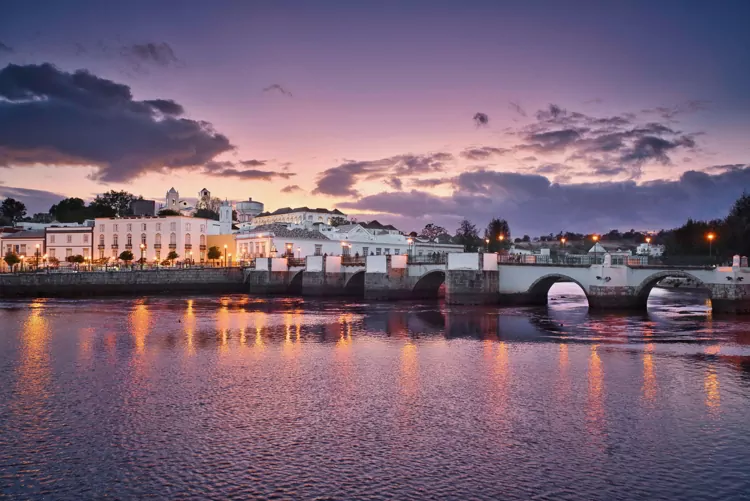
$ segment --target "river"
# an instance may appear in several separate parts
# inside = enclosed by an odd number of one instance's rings
[[[368,303],[357,301],[201,296],[0,302],[0,498],[27,499],[341,499],[550,499],[592,500],[637,499],[747,499],[750,494],[750,319],[712,317],[706,299],[682,292],[654,290],[647,314],[590,314],[575,284],[554,285],[548,308],[455,307],[439,302]]]

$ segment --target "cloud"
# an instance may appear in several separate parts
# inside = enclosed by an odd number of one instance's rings
[[[386,219],[404,221],[407,214],[413,226],[432,221],[438,224],[446,224],[467,217],[482,227],[492,217],[507,218],[512,228],[528,233],[545,233],[561,231],[605,231],[615,228],[659,229],[679,226],[688,218],[713,218],[724,217],[734,201],[750,183],[750,165],[727,169],[717,174],[695,171],[685,172],[678,180],[661,180],[638,184],[632,181],[589,183],[558,184],[541,175],[498,172],[483,170],[463,173],[456,177],[453,192],[450,196],[438,196],[422,191],[381,193],[365,197],[360,200],[341,204],[341,208],[378,214]]]
[[[484,147],[467,148],[460,153],[460,156],[466,159],[474,161],[479,161],[486,160],[494,156],[500,156],[512,150],[486,146]]]
[[[279,84],[272,84],[262,90],[264,93],[267,92],[275,91],[285,96],[289,97],[293,97],[293,94],[289,91]]]
[[[177,66],[181,63],[171,46],[167,42],[155,43],[147,43],[137,44],[121,47],[121,54],[126,57],[142,63],[163,67]]]
[[[295,184],[296,185],[288,185],[281,189],[280,191],[283,193],[289,193],[300,192],[304,191],[300,186]]]
[[[528,117],[526,112],[521,106],[519,103],[510,101],[508,105],[511,110],[524,117]]]
[[[265,166],[268,162],[264,160],[251,159],[249,160],[240,161],[241,164],[248,167],[256,167]]]
[[[326,170],[318,178],[313,194],[347,197],[359,197],[359,193],[354,186],[361,180],[369,180],[390,179],[394,177],[405,178],[442,171],[445,167],[446,163],[455,159],[452,154],[443,152],[424,155],[405,154],[372,161],[348,161],[340,165]]]
[[[28,215],[39,212],[47,212],[51,206],[57,203],[62,199],[66,198],[64,195],[52,192],[41,190],[21,188],[5,186],[0,182],[0,197],[5,198],[13,198],[22,202],[26,205]]]
[[[297,174],[289,172],[277,172],[264,170],[250,169],[244,169],[238,168],[234,163],[227,161],[221,162],[209,162],[205,165],[204,174],[215,177],[229,177],[244,180],[253,180],[270,181],[276,179],[289,179]]]
[[[401,191],[403,188],[403,183],[401,179],[397,177],[392,177],[385,180],[385,183],[392,188],[396,190]]]
[[[142,101],[134,100],[129,87],[94,75],[84,70],[68,73],[49,64],[19,66],[11,64],[0,70],[0,166],[41,164],[91,166],[95,167],[93,178],[102,182],[127,182],[150,172],[162,172],[205,165],[215,157],[234,148],[227,137],[215,131],[208,122],[176,117],[184,110],[174,101],[161,99]]]
[[[7,45],[2,42],[0,42],[0,53],[10,53],[14,52],[14,49],[11,47]]]
[[[410,185],[414,187],[429,188],[433,188],[441,185],[453,183],[453,178],[424,178],[422,179],[414,179],[410,181]]]
[[[656,114],[667,120],[672,120],[679,115],[701,111],[706,109],[710,103],[709,101],[701,100],[690,100],[675,106],[661,106],[642,110],[643,113],[650,114]]]

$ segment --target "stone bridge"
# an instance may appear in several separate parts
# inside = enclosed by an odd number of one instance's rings
[[[346,295],[378,300],[437,298],[443,284],[446,302],[457,304],[545,305],[550,287],[559,280],[577,283],[585,294],[591,309],[645,309],[650,290],[665,277],[683,277],[692,279],[710,295],[714,312],[750,313],[750,268],[740,267],[740,258],[736,256],[732,267],[668,267],[613,264],[609,255],[604,256],[603,264],[587,265],[499,263],[497,254],[454,253],[448,255],[447,263],[410,263],[405,256],[367,256],[365,264],[351,265],[342,262],[340,256],[309,256],[304,267],[289,267],[285,258],[266,258],[256,260],[256,268],[247,270],[245,280],[251,294],[296,293],[307,295]]]

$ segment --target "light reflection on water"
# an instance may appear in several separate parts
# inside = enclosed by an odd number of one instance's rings
[[[289,298],[267,299],[242,296],[0,302],[0,497],[78,499],[164,497],[184,499],[268,498],[397,499],[453,498],[462,499],[617,499],[622,498],[739,499],[750,491],[750,320],[714,318],[703,298],[655,290],[647,313],[628,315],[590,313],[573,284],[559,284],[553,289],[549,308],[450,307],[442,303],[373,303]]]

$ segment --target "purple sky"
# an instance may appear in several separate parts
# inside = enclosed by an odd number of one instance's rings
[[[193,198],[203,186],[222,198],[262,200],[268,209],[298,205],[337,207],[362,219],[378,218],[410,231],[433,221],[453,231],[463,216],[483,227],[492,216],[508,218],[514,234],[561,231],[606,231],[612,228],[656,229],[681,224],[687,217],[720,218],[749,183],[750,81],[750,4],[743,1],[693,2],[546,2],[534,1],[393,2],[157,2],[11,2],[0,19],[0,166],[0,194],[25,200],[32,211],[45,211],[62,196],[89,198],[108,189],[124,189],[160,200],[171,186]],[[489,116],[489,124],[478,127],[473,118],[478,111]]]

